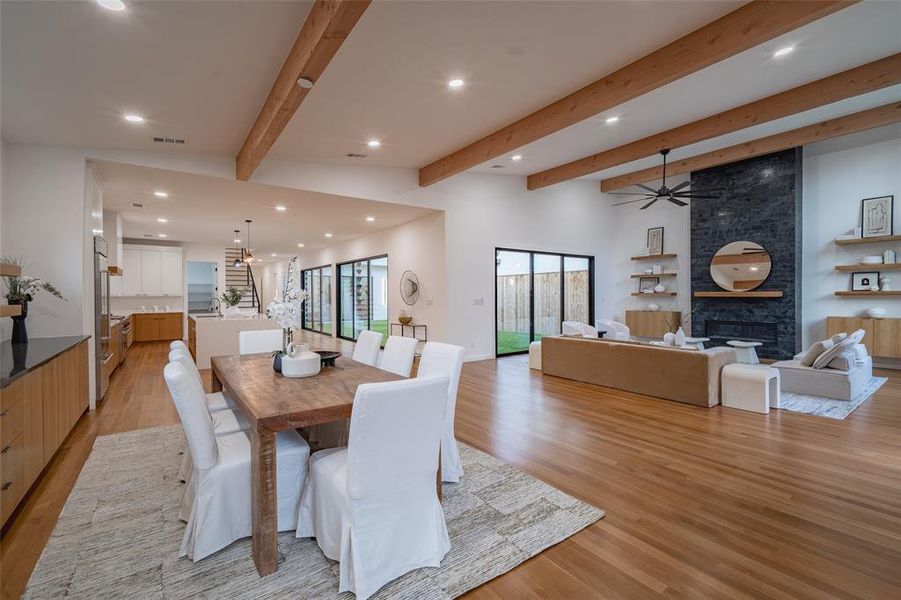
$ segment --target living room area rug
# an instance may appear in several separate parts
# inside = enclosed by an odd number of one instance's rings
[[[79,598],[353,598],[352,593],[338,594],[338,563],[326,559],[314,540],[294,538],[294,531],[278,534],[279,571],[262,579],[258,576],[251,557],[251,539],[243,539],[196,563],[177,556],[185,525],[176,515],[183,485],[176,476],[185,440],[180,426],[145,429],[98,438],[28,583],[24,598],[72,597]],[[379,591],[373,598],[452,599],[498,576],[601,519],[606,513],[469,446],[459,443],[465,474],[459,484],[445,484],[443,505],[452,547],[438,568],[419,569],[394,580]]]
[[[849,401],[785,392],[781,393],[779,410],[786,410],[837,419],[844,419],[868,399],[889,380],[884,377],[872,377],[862,391],[854,398]]]

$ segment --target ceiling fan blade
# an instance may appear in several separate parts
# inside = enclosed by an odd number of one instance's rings
[[[680,199],[686,199],[690,200],[695,199],[719,199],[722,197],[718,195],[689,194],[685,195],[677,195],[673,197]]]
[[[652,201],[645,205],[640,208],[640,210],[644,210],[648,208],[658,201],[660,197],[655,197]]]
[[[612,204],[611,206],[619,206],[623,205],[630,204],[641,201],[645,201],[649,198],[646,197],[642,198],[638,198],[630,200],[623,201]]]
[[[657,195],[658,191],[646,185],[642,184],[636,184],[636,187],[646,190],[651,193],[655,195]]]
[[[690,180],[687,180],[677,185],[673,188],[671,188],[670,192],[676,192],[680,190],[685,187],[690,185]]]
[[[689,204],[688,203],[673,197],[668,197],[667,200],[681,207],[687,206]]]
[[[605,192],[609,195],[630,196],[642,196],[650,198],[656,196],[656,192],[651,194],[644,192]]]

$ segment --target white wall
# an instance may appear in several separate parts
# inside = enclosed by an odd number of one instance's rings
[[[894,194],[894,233],[901,234],[901,126],[893,128],[894,138],[855,146],[851,135],[839,144],[823,143],[806,149],[803,164],[803,223],[802,342],[806,346],[813,341],[824,338],[826,333],[825,320],[827,316],[857,316],[870,306],[883,307],[889,316],[901,318],[901,303],[895,298],[852,298],[835,296],[834,291],[850,289],[850,274],[834,272],[835,265],[857,263],[862,256],[880,254],[886,249],[894,248],[901,261],[901,243],[839,246],[834,244],[834,238],[860,225],[860,199]],[[894,289],[901,290],[901,271],[888,271]]]
[[[0,256],[6,256],[10,254],[6,249],[4,242],[2,221],[5,213],[3,205],[7,202],[8,194],[7,190],[8,186],[7,166],[8,154],[7,142],[3,139],[0,139]],[[11,335],[12,323],[10,319],[0,319],[0,340],[5,340],[9,339]],[[5,297],[0,295],[0,301],[5,304]],[[0,293],[5,294],[6,290],[4,285]]]

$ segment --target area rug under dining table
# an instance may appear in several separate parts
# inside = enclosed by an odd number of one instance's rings
[[[291,531],[278,537],[279,571],[261,579],[254,566],[248,537],[197,563],[177,556],[184,525],[176,516],[183,483],[176,479],[180,455],[184,448],[184,437],[180,426],[145,429],[98,438],[31,577],[25,598],[186,598],[190,597],[245,598],[353,598],[352,593],[338,594],[337,563],[325,558],[314,540],[296,539]],[[439,568],[425,568],[407,574],[385,586],[374,598],[440,599],[456,597],[501,574],[604,517],[604,512],[465,444],[459,444],[465,475],[460,484],[445,484],[443,505],[452,547]]]

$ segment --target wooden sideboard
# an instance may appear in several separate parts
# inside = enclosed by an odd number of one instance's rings
[[[88,342],[84,340],[67,349],[53,358],[19,376],[2,389],[0,396],[0,488],[0,524],[4,524],[60,447],[82,414],[87,410],[89,401]]]
[[[883,358],[901,358],[901,318],[881,318],[877,319],[865,317],[847,317],[829,316],[827,320],[827,335],[831,336],[841,332],[851,332],[862,328],[866,333],[862,342],[871,356]]]
[[[661,338],[666,333],[676,331],[681,321],[681,313],[676,311],[626,310],[626,324],[630,330],[630,334],[634,336],[643,337]]]
[[[183,338],[183,312],[169,312],[167,313],[135,313],[131,316],[135,342],[154,341],[169,341]]]

